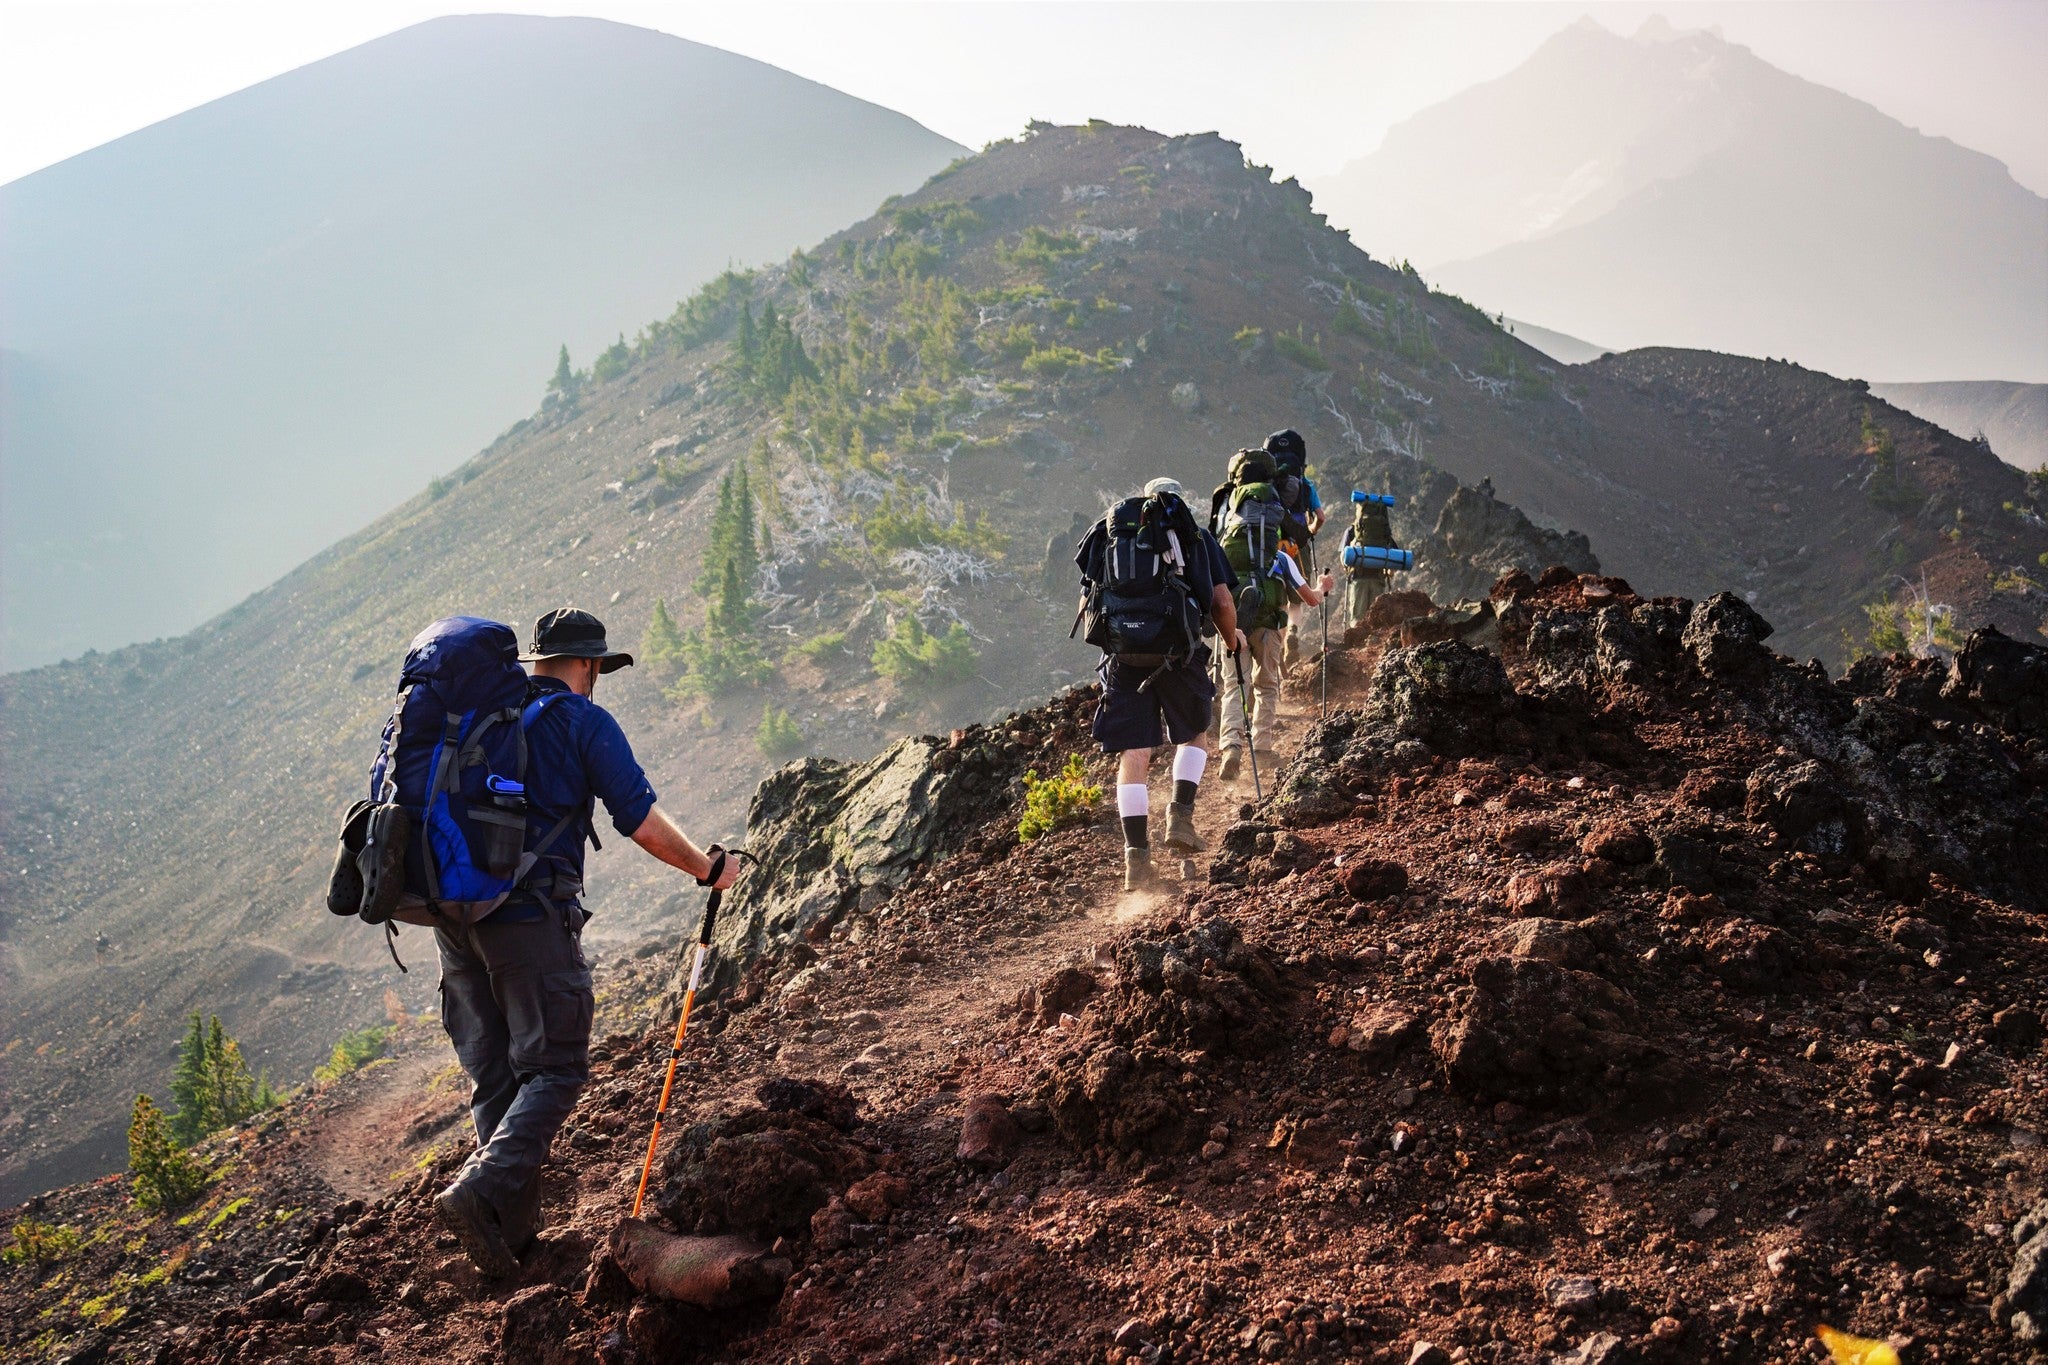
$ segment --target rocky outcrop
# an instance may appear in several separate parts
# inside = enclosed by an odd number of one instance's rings
[[[1078,1035],[1034,1081],[1034,1095],[1064,1140],[1105,1160],[1149,1160],[1195,1146],[1203,1130],[1186,1101],[1190,1059],[1257,1054],[1279,1040],[1276,1004],[1283,991],[1272,962],[1228,921],[1214,917],[1190,929],[1170,924],[1163,934],[1129,934],[1114,946],[1114,984],[1095,998],[1080,1019]]]
[[[1436,467],[1386,452],[1364,455],[1337,454],[1328,463],[1322,482],[1327,497],[1351,487],[1390,493],[1397,499],[1389,517],[1398,542],[1416,552],[1417,568],[1392,579],[1398,588],[1422,592],[1438,603],[1485,599],[1490,585],[1509,570],[1537,571],[1548,565],[1564,564],[1575,573],[1597,573],[1600,565],[1585,534],[1575,531],[1558,532],[1537,526],[1519,508],[1495,497],[1489,484],[1466,485]],[[1322,535],[1324,557],[1334,565],[1348,507],[1335,506],[1331,527]]]
[[[1023,773],[1034,764],[1048,765],[1045,755],[1082,750],[1094,699],[1086,689],[1075,689],[997,726],[975,725],[946,737],[922,736],[905,739],[874,759],[857,765],[814,758],[787,766],[760,784],[750,806],[746,843],[759,862],[735,885],[715,927],[715,985],[729,985],[762,952],[827,930],[855,908],[878,903],[906,884],[917,870],[963,847],[993,818],[1011,808]]]

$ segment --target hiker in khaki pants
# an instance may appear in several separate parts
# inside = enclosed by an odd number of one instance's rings
[[[1284,633],[1288,603],[1299,602],[1310,607],[1319,606],[1335,584],[1326,571],[1313,587],[1305,581],[1290,554],[1283,552],[1276,558],[1274,578],[1281,580],[1284,597],[1258,616],[1246,634],[1246,648],[1236,660],[1219,648],[1215,653],[1214,669],[1219,702],[1220,776],[1227,780],[1237,777],[1247,743],[1262,756],[1271,753],[1280,706]],[[1237,678],[1240,662],[1253,695],[1249,727]]]

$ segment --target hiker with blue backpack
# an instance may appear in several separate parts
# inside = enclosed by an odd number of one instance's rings
[[[1312,585],[1299,564],[1309,533],[1307,521],[1287,507],[1276,484],[1277,472],[1269,451],[1245,448],[1232,458],[1226,481],[1212,494],[1210,527],[1237,579],[1236,617],[1245,641],[1240,654],[1215,658],[1216,685],[1222,692],[1219,775],[1227,780],[1236,778],[1247,747],[1256,755],[1270,753],[1279,716],[1284,634],[1293,605],[1319,606],[1334,584],[1326,572]],[[1242,676],[1250,663],[1250,715],[1244,693],[1231,686],[1232,674]]]
[[[1341,554],[1346,571],[1345,624],[1353,628],[1362,624],[1373,602],[1386,591],[1391,574],[1399,567],[1400,555],[1387,553],[1400,549],[1390,526],[1389,510],[1396,502],[1392,495],[1353,491],[1354,522],[1345,532]]]
[[[1149,771],[1152,752],[1164,742],[1176,745],[1164,843],[1184,859],[1207,848],[1194,829],[1194,801],[1206,766],[1214,696],[1206,637],[1211,631],[1233,645],[1240,645],[1233,594],[1237,581],[1214,538],[1196,524],[1176,481],[1162,477],[1147,484],[1142,494],[1119,502],[1088,530],[1075,555],[1084,589],[1075,629],[1086,623],[1085,640],[1104,652],[1098,671],[1103,693],[1091,729],[1104,751],[1119,755],[1117,802],[1124,839],[1125,891],[1145,890],[1157,885],[1149,839]]]
[[[470,616],[438,621],[412,640],[372,774],[370,798],[350,810],[329,895],[329,909],[389,927],[395,921],[432,927],[441,963],[441,1019],[471,1085],[471,1111],[479,1146],[436,1200],[437,1217],[486,1276],[509,1277],[539,1229],[539,1172],[556,1134],[588,1079],[594,997],[590,969],[581,949],[584,844],[596,846],[595,803],[602,800],[617,832],[710,888],[729,886],[739,865],[693,844],[661,807],[617,721],[591,698],[601,675],[632,664],[631,655],[608,648],[603,624],[587,612],[564,608],[540,617],[525,653],[510,626]]]

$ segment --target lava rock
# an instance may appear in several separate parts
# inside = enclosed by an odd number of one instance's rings
[[[1471,964],[1472,984],[1453,993],[1451,1011],[1431,1028],[1431,1045],[1453,1088],[1485,1102],[1507,1099],[1542,1108],[1576,1108],[1623,1101],[1657,1101],[1667,1099],[1682,1078],[1669,1053],[1636,1030],[1637,1008],[1629,994],[1605,978],[1537,959],[1489,957]]]
[[[1684,648],[1691,653],[1701,673],[1713,680],[1730,682],[1756,679],[1765,672],[1771,655],[1762,642],[1772,634],[1774,627],[1737,595],[1724,590],[1695,606],[1681,636]]]
[[[1491,942],[1495,950],[1510,958],[1541,960],[1562,968],[1583,968],[1589,966],[1594,953],[1593,939],[1586,931],[1573,923],[1557,919],[1534,917],[1515,921],[1495,933]]]
[[[1032,1026],[1043,1028],[1055,1024],[1061,1014],[1076,1012],[1076,1008],[1097,990],[1098,984],[1094,974],[1078,967],[1068,966],[1059,969],[1035,985],[1026,987],[1018,997],[1018,1012]]]
[[[588,1359],[587,1344],[571,1341],[578,1328],[585,1326],[581,1309],[573,1297],[557,1284],[540,1284],[519,1291],[504,1303],[499,1319],[499,1345],[504,1359],[547,1365],[568,1365]]]
[[[1401,894],[1409,887],[1408,873],[1400,863],[1385,859],[1361,858],[1345,867],[1342,880],[1346,891],[1356,901],[1370,901]]]
[[[1586,855],[1624,864],[1640,864],[1649,862],[1655,856],[1655,847],[1650,837],[1634,824],[1620,820],[1607,820],[1599,823],[1581,840],[1580,849]]]
[[[1008,1164],[1014,1156],[1019,1136],[1018,1125],[1002,1099],[992,1094],[978,1094],[968,1100],[956,1152],[958,1160],[986,1169],[995,1169]]]
[[[1534,871],[1518,873],[1509,880],[1505,893],[1506,906],[1510,911],[1526,916],[1546,916],[1559,919],[1578,919],[1591,911],[1592,883],[1584,864],[1560,861]]]

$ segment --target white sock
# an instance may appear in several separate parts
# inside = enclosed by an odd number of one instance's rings
[[[1120,783],[1117,788],[1118,812],[1121,818],[1142,817],[1148,816],[1149,798],[1148,786],[1144,783],[1128,784]]]
[[[1207,751],[1197,746],[1184,744],[1177,748],[1173,764],[1173,777],[1175,781],[1186,781],[1199,783],[1204,773],[1208,757]]]

